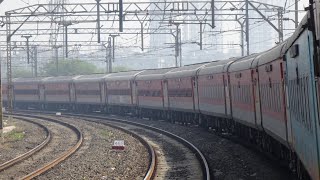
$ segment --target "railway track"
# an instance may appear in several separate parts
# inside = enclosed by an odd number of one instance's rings
[[[157,159],[155,151],[153,147],[143,138],[137,134],[124,128],[110,124],[102,123],[113,128],[117,129],[126,133],[132,136],[141,142],[147,149],[150,156],[149,161],[149,165],[148,170],[145,174],[144,179],[147,180],[153,179],[155,175],[156,167],[156,159]],[[31,179],[47,171],[52,168],[56,165],[60,163],[64,160],[70,156],[78,149],[79,149],[81,144],[83,140],[81,140],[81,143],[77,143],[76,147],[74,146],[64,153],[59,157],[41,168],[40,168],[24,177],[21,179]],[[64,124],[72,125],[63,122],[59,120],[53,120],[53,117],[40,115],[32,115],[24,113],[15,113],[14,116],[20,116],[36,118],[49,120],[50,121],[55,121]],[[81,138],[82,139],[84,138],[83,137],[79,129],[75,127],[73,128],[75,128],[80,132]]]
[[[0,167],[1,171],[5,174],[10,174],[6,178],[18,178],[15,176],[21,176],[20,179],[30,179],[34,178],[47,171],[64,160],[69,157],[78,150],[82,143],[83,137],[81,131],[74,126],[63,122],[58,121],[52,118],[47,118],[34,116],[30,115],[14,114],[14,118],[30,122],[38,125],[42,127],[47,133],[47,138],[41,144],[27,152],[15,158],[4,163]],[[51,132],[47,126],[40,123],[38,121],[54,123],[68,128],[76,134],[76,142],[70,147],[62,153],[58,155],[52,160],[48,162],[44,163],[39,167],[34,168],[29,165],[36,159],[43,159],[47,158],[43,156],[44,152],[48,153],[52,153],[54,148],[53,141],[57,141],[55,137]]]
[[[145,179],[149,179],[153,177],[158,178],[178,178],[182,176],[193,179],[210,179],[210,172],[208,164],[204,156],[196,147],[186,140],[169,132],[153,127],[138,123],[116,118],[107,118],[99,116],[72,114],[64,113],[61,117],[75,117],[80,120],[89,121],[104,124],[111,127],[116,128],[131,134],[139,139],[142,135],[144,141],[147,141],[148,146],[153,147],[152,150],[148,150],[150,154],[154,154],[156,161],[151,159],[148,173],[146,173]],[[48,112],[44,114],[52,114],[52,112]],[[44,113],[43,111],[38,113]]]
[[[30,119],[18,117],[15,118],[17,119],[31,123],[40,127],[46,132],[46,139],[41,143],[37,146],[27,152],[16,157],[12,159],[1,164],[0,165],[0,172],[1,172],[9,168],[31,156],[39,151],[48,144],[51,139],[51,133],[48,128],[40,123],[33,121]]]

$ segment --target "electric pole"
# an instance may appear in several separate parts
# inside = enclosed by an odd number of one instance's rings
[[[295,0],[295,28],[297,28],[299,24],[298,19],[298,4],[299,0]]]
[[[175,67],[179,67],[179,64],[181,67],[181,62],[182,58],[180,57],[180,63],[178,63],[178,56],[182,56],[181,55],[181,33],[179,27],[180,24],[179,23],[175,23],[172,25],[176,25],[176,35],[173,34],[173,35],[175,38]]]
[[[32,46],[32,51],[31,56],[32,62],[31,60],[32,64],[32,75],[35,77],[39,76],[38,75],[38,61],[37,57],[38,59],[37,54],[38,56],[37,46]]]
[[[245,30],[246,29],[245,31],[246,35],[247,51],[247,55],[251,54],[250,53],[250,48],[249,33],[249,0],[246,0],[245,5],[246,8],[245,15],[246,13],[245,18],[246,18],[245,21],[246,26]]]
[[[3,128],[3,117],[2,106],[3,108],[2,101],[2,73],[1,68],[2,68],[1,64],[2,64],[0,60],[0,130],[4,129]],[[0,5],[3,1],[4,0],[0,0]],[[1,51],[0,53],[1,55]],[[1,57],[0,59],[1,61]]]
[[[27,62],[29,65],[30,61],[30,53],[29,42],[29,38],[33,37],[30,35],[23,35],[20,37],[26,38],[27,53]]]
[[[60,74],[59,73],[59,61],[58,57],[59,59],[58,52],[59,48],[63,46],[58,46],[55,45],[51,47],[55,49],[55,59],[56,71],[56,75]]]
[[[112,59],[114,63],[115,61],[115,39],[118,35],[119,37],[119,34],[115,35],[111,35],[111,34],[108,36],[112,38]]]
[[[112,73],[112,63],[111,48],[111,38],[109,35],[107,44],[108,45],[104,44],[103,45],[106,50],[106,58],[105,56],[106,60],[105,58],[106,68],[106,73]]]
[[[70,21],[64,21],[61,23],[59,24],[61,25],[64,27],[65,33],[65,38],[64,36],[65,43],[64,41],[65,45],[65,57],[68,58],[68,26],[72,25],[72,22]]]
[[[111,48],[111,37],[108,37],[108,47],[109,53],[108,55],[109,59],[108,57],[109,64],[108,62],[109,68],[109,73],[112,73],[112,63]]]

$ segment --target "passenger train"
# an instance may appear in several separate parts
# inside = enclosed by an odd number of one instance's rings
[[[154,69],[104,74],[53,77],[21,78],[14,79],[12,88],[8,89],[5,81],[2,86],[3,104],[7,104],[7,95],[9,90],[13,91],[14,108],[36,108],[50,110],[65,109],[65,110],[85,112],[96,111],[115,114],[127,114],[154,119],[165,119],[169,121],[175,121],[186,124],[197,124],[204,127],[213,129],[219,132],[234,134],[247,140],[286,163],[297,174],[300,179],[320,180],[320,127],[319,110],[320,96],[319,69],[320,11],[319,0],[310,4],[306,15],[293,35],[284,42],[267,51],[249,56],[189,65],[177,68]]]

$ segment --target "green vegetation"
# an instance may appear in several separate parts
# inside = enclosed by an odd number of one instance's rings
[[[58,73],[57,70],[56,63],[53,61],[50,62],[45,65],[44,70],[46,76],[68,75],[86,74],[90,74],[98,72],[97,71],[97,67],[94,65],[88,62],[79,60],[60,60],[58,64]]]
[[[40,76],[59,76],[78,75],[82,75],[98,73],[105,73],[105,69],[103,68],[98,68],[93,64],[86,61],[78,60],[60,60],[58,64],[58,69],[55,61],[50,61],[49,63],[45,64],[43,68],[39,69],[38,74]],[[31,69],[23,68],[13,68],[12,72],[14,78],[23,77],[32,77],[32,74]],[[113,68],[113,72],[130,71],[131,69],[127,67],[123,66],[114,66]]]
[[[104,138],[108,138],[112,136],[114,134],[112,132],[105,130],[101,130],[100,132],[101,136],[106,137]]]
[[[13,78],[22,77],[32,77],[32,74],[31,70],[24,68],[14,68],[12,71],[12,76]]]
[[[119,72],[126,71],[130,71],[131,69],[125,66],[114,66],[113,68],[113,72]],[[104,73],[107,71],[105,69],[99,68],[96,73]]]
[[[25,136],[24,132],[12,131],[10,132],[6,135],[11,141],[21,141]]]
[[[130,71],[131,69],[127,67],[123,66],[116,66],[114,67],[113,68],[113,72],[117,72],[126,71]]]

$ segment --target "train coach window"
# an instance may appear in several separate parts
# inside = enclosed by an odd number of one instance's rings
[[[265,68],[266,72],[272,72],[273,68],[272,64],[268,65],[266,65]]]
[[[298,44],[294,44],[290,49],[289,52],[290,50],[289,54],[290,52],[290,57],[293,58],[297,57],[298,55],[299,57],[299,45]]]
[[[187,97],[192,97],[192,90],[190,88],[188,91],[187,89],[186,96]]]
[[[269,88],[272,88],[272,84],[270,76],[269,79]]]
[[[32,90],[14,90],[14,93],[17,94],[27,94],[31,95],[34,94],[38,94],[38,90],[34,89],[35,90],[30,89]]]

